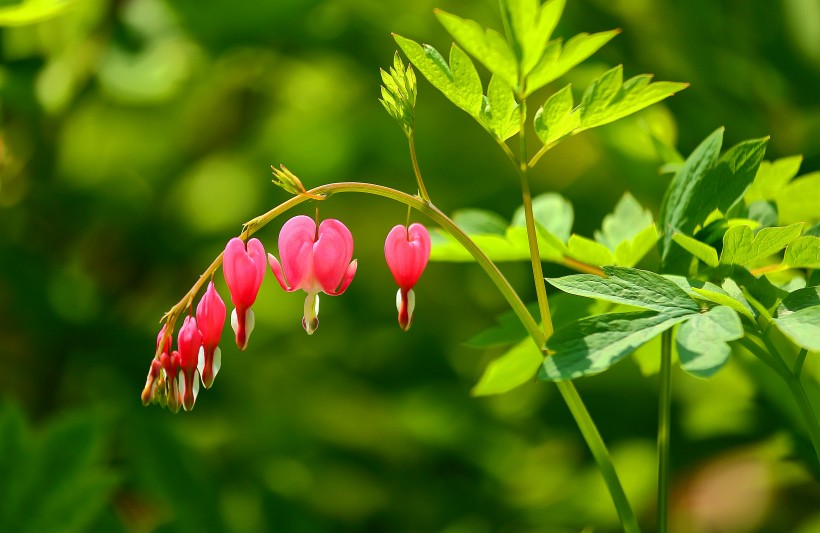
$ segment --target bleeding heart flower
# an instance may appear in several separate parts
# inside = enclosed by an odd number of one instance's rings
[[[178,384],[184,410],[189,411],[193,408],[199,389],[198,367],[200,350],[202,346],[202,336],[197,326],[196,318],[187,315],[184,320],[183,325],[179,332],[178,341],[179,366],[181,373]]]
[[[415,300],[415,295],[412,289],[418,281],[424,270],[430,257],[431,245],[429,233],[423,225],[415,223],[408,228],[402,225],[395,226],[389,233],[385,242],[385,257],[389,268],[399,288],[396,298],[399,324],[404,331],[408,330],[412,322]]]
[[[231,316],[231,325],[236,334],[236,343],[240,350],[244,350],[247,346],[248,340],[254,326],[254,317],[251,307],[254,303],[265,274],[265,251],[260,241],[254,238],[249,240],[246,247],[245,243],[239,238],[233,238],[227,244],[223,257],[223,269],[226,281],[231,294],[231,299],[235,307]]]
[[[160,357],[160,363],[165,374],[165,395],[161,399],[170,410],[175,413],[179,410],[180,398],[178,387],[178,375],[180,367],[180,356],[179,352],[175,350],[169,354],[169,347],[164,345],[163,352]],[[170,337],[165,341],[170,345]]]
[[[164,388],[164,381],[161,377],[162,364],[161,359],[161,355],[167,355],[171,341],[170,335],[166,338],[166,332],[167,324],[164,324],[157,337],[157,351],[160,355],[156,356],[152,361],[143,391],[141,397],[143,404],[147,406],[151,402],[157,400],[159,397],[158,393],[160,388]],[[162,350],[159,349],[162,344]]]
[[[221,351],[218,346],[226,317],[226,307],[222,299],[216,290],[213,281],[209,282],[208,288],[197,306],[196,319],[202,338],[202,344],[199,355],[198,369],[204,388],[210,388],[221,366]]]
[[[319,291],[331,295],[340,295],[347,289],[357,269],[357,261],[351,261],[353,250],[353,238],[347,227],[336,219],[327,219],[322,221],[317,230],[314,220],[307,216],[301,215],[292,218],[283,225],[278,240],[281,263],[271,254],[267,254],[271,269],[282,288],[289,292],[301,289],[307,293],[302,324],[308,334],[312,334],[318,327]]]

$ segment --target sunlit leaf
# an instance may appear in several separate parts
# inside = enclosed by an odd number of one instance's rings
[[[790,243],[800,237],[802,223],[798,223],[785,227],[763,228],[755,235],[749,227],[744,225],[732,227],[726,232],[723,240],[724,244],[720,259],[720,264],[748,266],[758,261],[774,254],[782,250]]]
[[[536,373],[543,360],[543,354],[530,338],[527,338],[517,344],[502,356],[492,361],[485,370],[482,376],[471,392],[475,396],[481,396],[504,393],[529,381],[534,381]]]
[[[799,289],[787,295],[778,307],[774,321],[779,329],[788,337],[798,345],[811,351],[820,351],[820,287],[808,287],[803,289]]]
[[[511,88],[494,75],[489,84],[486,100],[480,115],[480,120],[491,133],[500,141],[504,141],[518,132],[520,128],[521,111],[515,99]]]
[[[774,161],[763,161],[760,165],[753,182],[744,196],[745,201],[750,204],[754,202],[763,200],[774,199],[779,191],[791,180],[796,176],[798,172],[803,159],[802,155],[798,155],[779,159]]]
[[[695,257],[711,267],[717,267],[719,263],[718,253],[715,248],[679,232],[675,232],[672,237],[672,240]]]
[[[795,222],[812,222],[820,220],[820,172],[814,172],[792,180],[775,194],[776,201],[781,224],[787,224]]]
[[[565,136],[570,134],[580,126],[580,110],[573,110],[573,98],[570,84],[569,84],[549,97],[543,106],[536,111],[533,122],[536,134],[545,145],[551,145]]]
[[[743,327],[737,314],[732,308],[724,306],[716,306],[702,314],[696,314],[682,324],[676,334],[677,351],[682,368],[688,372],[699,377],[710,377],[726,363],[731,353],[731,348],[727,342],[741,338],[744,334]]]
[[[0,8],[0,26],[6,26],[11,27],[27,25],[37,23],[60,15],[77,4],[77,0],[25,0],[14,5],[7,5]]]
[[[574,234],[569,239],[567,244],[569,256],[582,262],[596,266],[610,265],[614,264],[614,255],[607,247],[593,240]]]
[[[541,6],[539,0],[501,0],[501,10],[505,25],[508,29],[512,43],[513,52],[518,60],[521,74],[527,75],[543,55],[545,47],[562,14],[565,4],[565,0],[548,0]]]
[[[820,268],[820,238],[813,236],[808,236],[804,235],[790,244],[786,250],[783,263],[787,266],[795,268],[808,268],[815,269]]]

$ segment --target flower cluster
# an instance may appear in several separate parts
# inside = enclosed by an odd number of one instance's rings
[[[317,225],[310,217],[299,215],[288,220],[281,229],[278,241],[280,259],[266,253],[261,242],[254,238],[245,242],[239,238],[232,238],[227,244],[222,259],[223,272],[234,308],[231,314],[231,324],[239,350],[245,350],[255,323],[252,307],[258,295],[268,264],[280,286],[287,292],[303,289],[306,294],[302,326],[310,336],[318,329],[319,293],[334,296],[344,293],[356,273],[358,262],[353,259],[353,235],[342,222],[328,218]],[[144,405],[155,401],[175,412],[182,406],[187,412],[194,407],[201,383],[206,388],[210,388],[221,366],[221,351],[219,345],[228,309],[211,281],[196,308],[196,313],[185,317],[177,339],[177,349],[172,349],[173,326],[163,325],[157,339],[156,356],[151,364],[142,398]],[[385,242],[385,257],[389,268],[399,288],[396,301],[399,325],[406,332],[412,323],[415,298],[413,290],[429,260],[431,246],[429,233],[423,225],[415,223],[408,227],[398,224],[389,233]]]

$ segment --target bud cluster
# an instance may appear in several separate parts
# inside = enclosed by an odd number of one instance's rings
[[[302,326],[310,336],[318,329],[319,293],[334,296],[344,293],[356,273],[358,262],[353,259],[353,237],[348,228],[339,220],[327,219],[318,224],[310,217],[299,215],[288,220],[281,229],[278,241],[280,259],[266,253],[261,242],[253,237],[246,242],[239,238],[233,238],[227,243],[222,260],[223,271],[234,308],[231,314],[231,324],[239,350],[245,351],[255,322],[252,306],[255,302],[268,265],[280,286],[287,292],[302,290],[306,293]],[[228,309],[211,281],[196,308],[196,314],[185,317],[177,339],[177,349],[172,349],[172,330],[165,324],[158,335],[156,357],[152,361],[142,395],[143,404],[158,403],[176,413],[182,407],[187,411],[193,409],[200,387],[210,388],[221,366],[220,340]],[[415,299],[413,290],[429,260],[431,246],[429,233],[423,225],[415,223],[409,226],[397,225],[390,231],[385,242],[385,257],[389,268],[399,288],[397,295],[398,320],[402,330],[407,331],[412,321]]]

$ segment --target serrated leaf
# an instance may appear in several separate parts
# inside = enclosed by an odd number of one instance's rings
[[[444,28],[450,33],[454,40],[488,69],[512,88],[518,85],[517,64],[515,55],[502,35],[491,29],[485,30],[476,22],[436,9],[434,13]]]
[[[548,43],[542,57],[529,74],[526,91],[528,95],[558,78],[589,57],[618,34],[621,30],[612,30],[593,34],[583,33],[574,36],[563,46],[560,38]]]
[[[512,43],[512,48],[520,66],[520,71],[524,76],[534,67],[543,54],[546,45],[564,9],[565,0],[549,0],[541,6],[539,0],[501,0],[502,17],[508,30]]]
[[[601,230],[594,232],[595,240],[614,251],[622,242],[630,240],[654,222],[651,212],[644,207],[627,191],[618,202],[612,213],[606,215],[602,221]]]
[[[745,201],[750,204],[754,202],[763,200],[774,199],[779,191],[791,180],[796,176],[798,172],[803,159],[804,158],[800,155],[777,159],[773,162],[767,161],[762,162],[751,185],[744,196]]]
[[[659,82],[651,83],[652,75],[646,74],[636,76],[622,83],[622,66],[620,65],[606,72],[593,82],[584,94],[580,105],[581,119],[581,129],[588,129],[609,123],[634,113],[666,98],[686,88],[689,84],[672,82]]]
[[[597,315],[581,319],[557,330],[547,342],[547,349],[552,353],[545,358],[538,375],[539,380],[561,381],[602,372],[646,342],[668,329],[690,317],[693,312],[683,309],[672,309],[662,312],[648,311]]]
[[[751,229],[745,225],[730,227],[724,236],[723,241],[724,245],[720,259],[720,264],[748,266],[780,251],[801,235],[802,222],[785,227],[763,228],[755,235]]]
[[[574,213],[572,203],[558,193],[543,193],[532,199],[533,214],[535,221],[561,241],[566,242],[569,238],[574,220]],[[517,209],[512,220],[512,226],[525,227],[525,214],[522,206]]]
[[[455,104],[472,116],[478,118],[483,102],[483,92],[481,82],[474,65],[467,55],[455,44],[451,48],[449,65],[434,47],[427,45],[422,45],[410,39],[394,34],[394,38],[410,61],[425,77],[429,82]]]
[[[580,112],[573,109],[573,98],[571,90],[571,85],[567,85],[549,97],[543,106],[536,111],[533,122],[535,131],[537,135],[545,145],[551,145],[580,127]]]
[[[684,370],[698,377],[709,377],[719,370],[728,360],[732,350],[728,342],[742,338],[744,334],[744,330],[738,315],[732,308],[724,306],[715,306],[705,313],[695,315],[681,325],[677,332],[676,338],[677,350],[681,366]]]
[[[517,344],[500,357],[490,362],[479,381],[470,392],[474,396],[483,396],[504,393],[529,381],[533,381],[544,356],[531,339],[527,338]]]
[[[820,238],[813,236],[804,236],[800,237],[790,244],[786,250],[783,263],[788,267],[797,268],[810,268],[815,269],[820,268]]]
[[[624,241],[619,244],[615,251],[615,261],[616,265],[626,267],[632,267],[638,263],[656,244],[659,238],[658,230],[653,223],[652,225],[648,226],[629,241]]]
[[[664,236],[661,249],[662,262],[667,269],[674,267],[675,256],[670,256],[672,236],[676,230],[691,236],[697,226],[701,225],[716,208],[724,213],[740,200],[753,179],[764,154],[767,139],[746,141],[731,148],[722,157],[718,158],[723,138],[723,129],[720,128],[707,137],[692,153],[674,177],[664,197],[661,208],[661,226]]]
[[[512,89],[504,82],[494,75],[489,83],[487,96],[480,117],[481,121],[497,140],[503,141],[511,137],[518,132],[520,128],[521,112],[520,108],[515,100]]]
[[[813,172],[793,180],[787,185],[779,190],[775,196],[781,223],[786,224],[797,222],[814,222],[820,219],[820,172]]]
[[[605,246],[593,240],[575,234],[571,235],[567,244],[568,251],[568,255],[573,258],[585,263],[596,266],[610,265],[614,264],[614,257],[612,252]]]
[[[562,291],[581,296],[600,299],[611,302],[639,307],[652,310],[673,313],[679,311],[690,313],[698,312],[700,308],[696,302],[675,282],[653,272],[631,268],[603,266],[606,277],[587,274],[570,275],[559,278],[547,278],[548,282]]]
[[[715,248],[679,232],[675,232],[672,237],[672,240],[695,257],[711,267],[717,267],[719,263],[717,251]]]
[[[810,351],[820,351],[820,287],[808,287],[803,289],[799,289],[788,294],[778,307],[774,321],[778,328],[790,339],[798,345]]]

